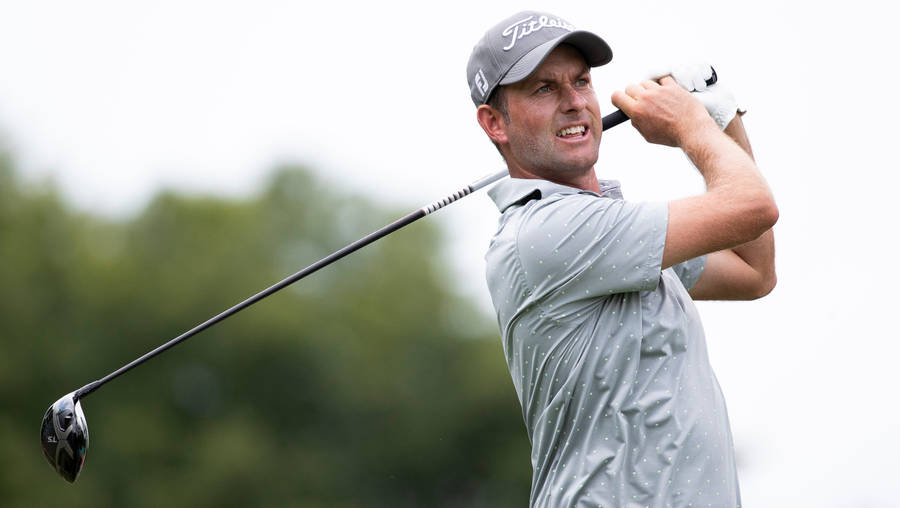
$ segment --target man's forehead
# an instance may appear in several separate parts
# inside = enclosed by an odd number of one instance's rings
[[[587,73],[590,73],[591,69],[580,52],[573,47],[566,45],[562,45],[552,51],[535,71],[528,77],[516,84],[552,80],[557,79],[560,75],[573,72],[579,75]]]

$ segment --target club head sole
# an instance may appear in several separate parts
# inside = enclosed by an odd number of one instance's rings
[[[75,399],[73,392],[58,400],[50,406],[44,416],[41,426],[41,444],[44,456],[53,469],[68,482],[74,483],[82,469],[89,444],[89,434],[87,425],[80,401]]]

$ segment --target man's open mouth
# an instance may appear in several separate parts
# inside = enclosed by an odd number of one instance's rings
[[[581,125],[579,126],[575,126],[564,128],[557,132],[556,136],[563,138],[571,138],[582,137],[586,134],[587,130],[586,126]]]

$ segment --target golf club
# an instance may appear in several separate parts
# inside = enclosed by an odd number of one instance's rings
[[[415,221],[507,176],[509,172],[505,169],[475,181],[441,200],[435,201],[356,241],[209,319],[100,379],[94,381],[62,397],[50,406],[44,415],[41,426],[41,445],[45,457],[53,469],[71,484],[75,482],[83,466],[89,442],[89,434],[86,419],[80,401],[101,386],[202,331],[278,291],[355,251]],[[618,110],[602,119],[603,130],[607,130],[629,119],[625,114]],[[715,71],[708,82],[715,82]]]

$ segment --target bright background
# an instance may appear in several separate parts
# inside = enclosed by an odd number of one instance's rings
[[[53,179],[78,208],[111,216],[136,214],[161,186],[196,193],[246,195],[256,190],[274,165],[295,160],[317,169],[329,183],[394,206],[417,208],[503,166],[497,154],[477,126],[463,73],[471,47],[489,25],[525,7],[549,10],[604,37],[614,50],[614,62],[593,72],[603,112],[613,111],[607,97],[657,64],[701,58],[714,63],[721,80],[749,111],[744,118],[757,160],[777,197],[782,216],[776,228],[779,285],[769,297],[754,303],[700,303],[713,363],[728,402],[740,465],[745,506],[900,507],[894,493],[900,444],[895,375],[900,335],[895,319],[897,229],[894,202],[898,68],[892,55],[900,45],[894,17],[878,2],[591,2],[562,6],[553,3],[455,2],[446,7],[390,2],[88,2],[0,2],[0,133],[30,180]],[[628,198],[642,200],[670,199],[702,191],[702,181],[679,152],[647,145],[627,124],[605,134],[596,171],[603,178],[621,179]],[[455,243],[447,269],[457,275],[462,291],[490,314],[482,256],[496,221],[497,211],[483,192],[429,218],[450,229]]]

